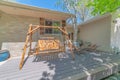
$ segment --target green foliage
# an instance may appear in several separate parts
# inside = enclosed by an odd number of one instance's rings
[[[89,1],[90,0],[57,0],[56,5],[56,6],[61,8],[65,11],[73,14],[78,18],[80,18],[78,19],[82,21],[80,22],[83,22],[91,17],[92,16],[88,13],[91,13],[91,8],[88,8],[87,5]]]
[[[120,14],[118,14],[119,19],[120,18]]]
[[[120,8],[120,0],[90,0],[88,4],[88,7],[92,7],[93,9],[92,14],[94,15],[101,14],[101,15],[106,13],[111,12],[109,13],[116,11],[116,9]]]
[[[54,21],[52,26],[60,27],[58,26],[60,26],[60,22],[55,21],[55,23]],[[53,33],[55,34],[59,34],[61,32],[57,29],[53,29]]]
[[[60,26],[60,22],[55,21],[54,23],[53,21],[53,26]]]

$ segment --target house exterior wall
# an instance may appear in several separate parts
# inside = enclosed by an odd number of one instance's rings
[[[79,40],[82,40],[86,42],[92,42],[90,43],[95,44],[99,46],[98,49],[104,51],[109,51],[110,49],[110,45],[111,31],[111,22],[110,24],[111,20],[111,16],[107,16],[107,17],[102,18],[89,23],[78,26],[80,27],[80,33],[78,35]]]
[[[7,14],[1,11],[0,12],[0,49],[1,47],[3,42],[25,42],[25,41],[27,34],[28,29],[30,24],[37,25],[41,24],[40,23],[40,19],[38,18],[23,16],[19,16],[15,15]],[[36,40],[43,36],[45,37],[46,36],[54,36],[62,41],[63,40],[62,35],[55,34],[51,35],[43,34],[45,35],[39,35],[38,33],[34,33],[33,37],[33,41],[38,41]],[[66,28],[68,32],[72,32],[72,27],[71,29],[68,25]]]
[[[27,31],[28,31],[29,24],[39,24],[39,18],[28,17],[24,16],[20,16],[12,15],[1,12],[0,13],[0,48],[2,44],[2,42],[21,42],[25,41]]]
[[[118,14],[120,14],[120,9],[117,10],[117,11],[112,14],[111,27],[111,44],[112,48],[116,47],[117,48],[120,50],[120,23],[116,22],[113,22],[118,18]],[[119,24],[119,26],[115,26],[118,25]],[[119,18],[120,18],[120,17],[119,16]]]

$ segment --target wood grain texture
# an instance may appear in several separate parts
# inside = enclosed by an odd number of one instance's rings
[[[39,40],[38,43],[40,52],[41,51],[54,49],[59,49],[60,43],[60,41],[58,40]]]

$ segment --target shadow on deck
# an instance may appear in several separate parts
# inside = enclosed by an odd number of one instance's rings
[[[56,56],[44,56],[42,59],[40,54],[40,56],[29,57],[25,64],[24,65],[22,69],[23,70],[19,70],[19,64],[20,58],[14,59],[12,59],[8,61],[4,64],[0,66],[0,80],[79,80],[99,80],[110,75],[119,71],[120,71],[120,55],[118,54],[107,53],[101,52],[96,53],[94,52],[89,52],[85,51],[83,54],[77,55],[77,53],[75,57],[76,57],[74,61],[72,59],[69,53],[69,52],[66,54],[62,54],[58,55],[61,57],[56,58]],[[50,59],[51,58],[53,59]]]

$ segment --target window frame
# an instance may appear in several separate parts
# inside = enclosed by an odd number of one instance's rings
[[[60,23],[59,24],[58,28],[59,27],[61,27],[62,23],[61,25],[61,21],[55,20],[45,19],[45,24],[43,25],[48,26],[50,25],[46,25],[46,21],[48,21],[52,22],[52,25],[50,26],[55,26],[53,24],[56,22]],[[57,29],[52,29],[52,33],[48,33],[50,32],[46,33],[46,29],[44,27],[44,34],[48,34],[55,35],[62,33],[60,31],[56,32],[53,32]]]

